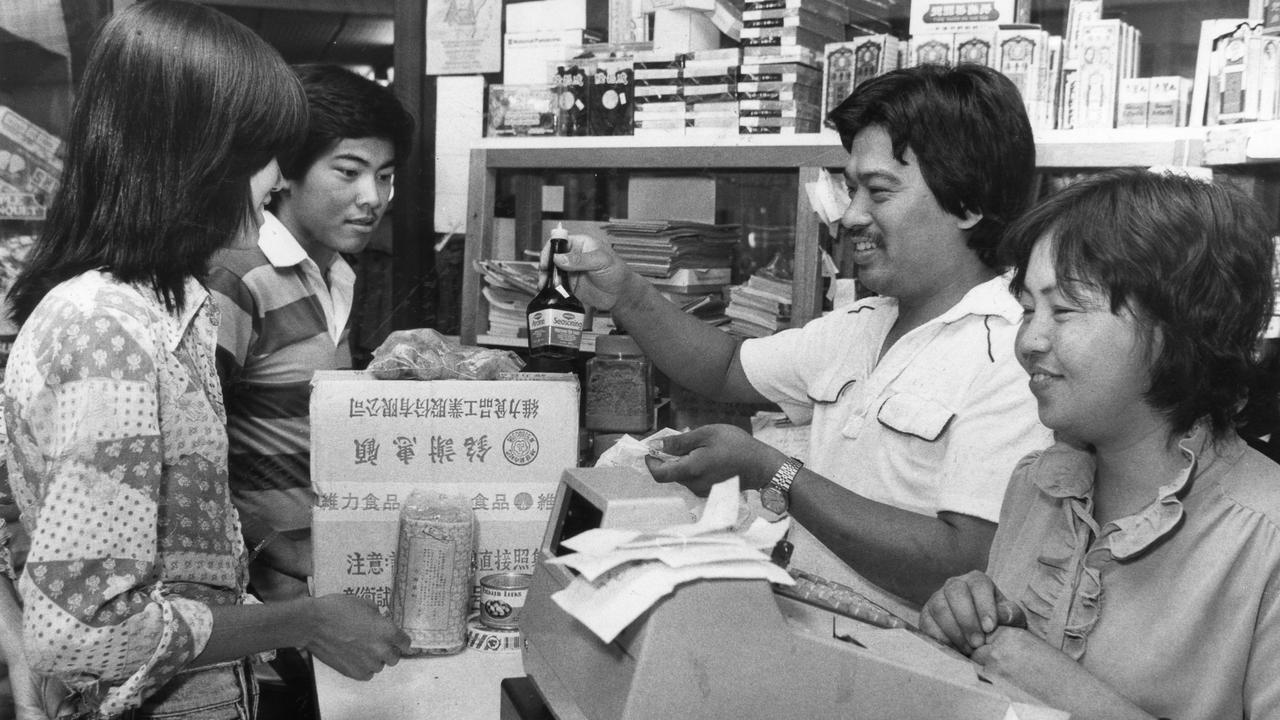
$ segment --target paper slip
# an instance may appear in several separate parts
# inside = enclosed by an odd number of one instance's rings
[[[794,585],[792,576],[772,562],[759,548],[771,549],[785,534],[790,522],[788,518],[771,523],[757,517],[743,532],[731,530],[738,519],[739,482],[735,476],[712,487],[700,517],[694,523],[675,525],[644,533],[615,529],[591,529],[565,541],[564,545],[576,553],[547,560],[549,564],[562,564],[580,572],[567,587],[551,596],[560,607],[596,633],[605,642],[611,642],[627,625],[682,583],[703,579],[764,579],[774,583]]]
[[[649,473],[643,458],[653,455],[667,460],[672,457],[652,447],[662,438],[681,433],[668,427],[655,432],[647,439],[643,441],[629,435],[624,435],[617,440],[614,445],[604,452],[594,465],[598,467],[628,467],[642,472]]]
[[[765,579],[772,583],[789,584],[794,581],[786,571],[770,562],[763,560],[751,562],[746,561],[706,564],[680,568],[671,568],[658,562],[629,565],[607,575],[593,583],[577,576],[568,587],[552,595],[552,599],[564,610],[589,628],[604,642],[610,642],[635,619],[682,583],[706,579]]]
[[[686,544],[679,547],[655,546],[619,550],[603,555],[595,556],[578,553],[546,560],[547,565],[562,565],[576,570],[585,580],[593,582],[606,573],[627,564],[645,561],[657,561],[673,568],[682,568],[704,563],[743,561],[757,562],[760,558],[760,552],[754,548],[740,543],[703,545],[691,552]]]

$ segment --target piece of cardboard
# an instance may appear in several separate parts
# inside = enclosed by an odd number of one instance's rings
[[[312,438],[312,476],[320,499],[313,513],[314,593],[354,593],[388,607],[394,573],[400,504],[415,489],[428,488],[471,498],[477,517],[476,573],[532,570],[562,471],[578,464],[579,384],[571,373],[555,379],[483,381],[383,381],[353,370],[316,373],[311,400]]]

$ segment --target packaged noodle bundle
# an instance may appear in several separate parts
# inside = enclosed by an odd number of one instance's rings
[[[476,534],[476,519],[470,502],[466,497],[447,496],[434,492],[416,490],[409,495],[401,509],[399,538],[392,598],[392,618],[410,637],[413,654],[445,655],[460,652],[466,644],[467,618],[471,603],[472,565]]]

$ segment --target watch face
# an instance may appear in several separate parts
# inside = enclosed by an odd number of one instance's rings
[[[788,502],[785,494],[775,487],[771,485],[760,490],[760,497],[761,505],[767,510],[776,514],[781,514],[787,511],[788,507]]]

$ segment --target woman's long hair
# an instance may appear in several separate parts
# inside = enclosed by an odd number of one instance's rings
[[[12,318],[21,325],[52,286],[88,270],[101,269],[125,282],[149,285],[171,312],[183,308],[185,279],[202,276],[210,256],[245,228],[253,213],[248,179],[273,159],[300,144],[306,129],[306,100],[299,83],[278,53],[243,25],[211,8],[175,0],[152,0],[131,5],[105,22],[93,46],[73,108],[63,180],[51,203],[43,230],[9,296]]]

